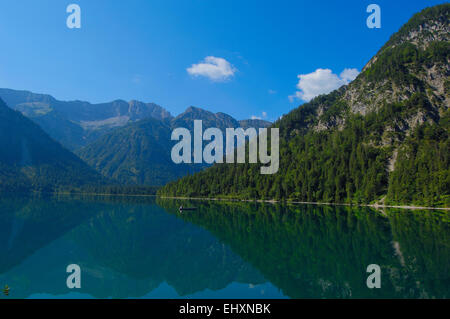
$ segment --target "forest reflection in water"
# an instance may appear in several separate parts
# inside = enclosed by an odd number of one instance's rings
[[[379,212],[369,208],[206,201],[186,201],[148,197],[88,197],[70,196],[50,197],[9,196],[0,198],[0,285],[8,284],[15,298],[71,296],[72,292],[66,286],[66,265],[73,263],[79,264],[82,270],[82,288],[77,292],[82,296],[98,298],[164,298],[171,297],[237,298],[445,298],[449,296],[450,233],[449,212],[390,209]],[[367,274],[366,269],[369,264],[379,264],[382,272],[380,289],[369,289],[366,284]],[[198,209],[181,213],[177,208],[181,205]]]

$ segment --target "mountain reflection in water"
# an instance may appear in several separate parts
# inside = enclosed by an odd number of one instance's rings
[[[450,213],[431,211],[386,210],[382,213],[368,208],[356,208],[306,205],[279,205],[255,203],[169,200],[150,197],[88,197],[84,196],[34,197],[14,195],[0,197],[0,286],[9,285],[11,298],[46,298],[69,297],[118,298],[405,298],[448,298],[450,294]],[[68,264],[80,264],[82,275],[82,289],[69,290],[66,285]],[[381,289],[369,289],[366,284],[368,264],[381,265]],[[198,208],[194,211],[179,212],[179,206]]]

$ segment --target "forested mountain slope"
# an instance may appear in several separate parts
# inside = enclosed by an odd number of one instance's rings
[[[136,123],[130,124],[122,128],[117,129],[77,152],[78,155],[92,167],[105,176],[115,179],[122,184],[133,185],[162,185],[168,181],[195,172],[194,167],[186,165],[175,165],[171,159],[171,131],[169,127],[160,121],[153,119],[147,119]]]
[[[194,120],[202,120],[203,131],[213,126],[222,129],[240,127],[241,123],[229,115],[222,113],[214,113],[195,107],[189,107],[186,111],[174,118],[170,122],[157,120],[151,118],[130,124],[122,128],[116,129],[78,151],[77,154],[91,166],[108,178],[113,178],[126,185],[142,185],[159,186],[176,179],[199,171],[208,166],[204,164],[175,164],[171,157],[171,150],[177,141],[171,141],[172,130],[179,127],[188,128],[193,135]],[[257,124],[261,127],[265,127],[271,124],[265,121],[250,121],[241,121],[244,125]]]
[[[274,124],[280,131],[280,169],[276,175],[259,175],[259,164],[219,164],[199,173],[168,184],[158,194],[168,196],[231,197],[247,199],[284,199],[304,201],[351,203],[371,203],[376,201],[387,204],[417,204],[433,206],[450,206],[449,134],[450,124],[449,106],[450,102],[449,60],[450,56],[449,29],[450,3],[426,9],[416,15],[396,33],[367,65],[353,82],[327,95],[320,96],[292,111]]]
[[[66,187],[74,188],[86,185],[99,185],[104,183],[103,178],[86,164],[72,153],[64,148],[57,142],[53,140],[36,124],[18,112],[11,109],[0,99],[0,192],[41,191],[56,191]]]

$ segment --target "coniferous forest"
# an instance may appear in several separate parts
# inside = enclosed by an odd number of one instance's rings
[[[434,35],[432,28],[425,27],[434,23],[448,29],[450,5],[447,4],[427,9],[413,17],[380,51],[368,64],[355,81],[327,95],[320,96],[292,111],[274,124],[280,131],[280,169],[276,175],[259,175],[259,164],[218,164],[211,168],[168,184],[158,192],[163,196],[222,197],[244,199],[289,200],[313,202],[350,203],[376,203],[398,205],[450,206],[449,131],[449,70],[450,48],[448,33]],[[436,79],[440,82],[441,88],[436,88]]]

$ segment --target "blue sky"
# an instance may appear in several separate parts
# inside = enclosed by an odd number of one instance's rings
[[[307,1],[199,0],[123,0],[9,0],[0,2],[0,87],[28,90],[39,93],[48,93],[61,100],[79,99],[96,103],[119,99],[155,102],[176,115],[193,105],[217,112],[225,112],[239,119],[255,116],[273,120],[304,102],[312,94],[298,89],[299,75],[303,75],[304,87],[308,91],[308,81],[318,77],[336,83],[345,83],[343,76],[353,69],[361,70],[366,63],[395,32],[415,13],[426,7],[446,2],[429,0],[350,0],[346,1],[324,0]],[[381,6],[382,29],[368,29],[366,8],[371,2]],[[68,29],[66,8],[71,2],[81,6],[81,29]]]

